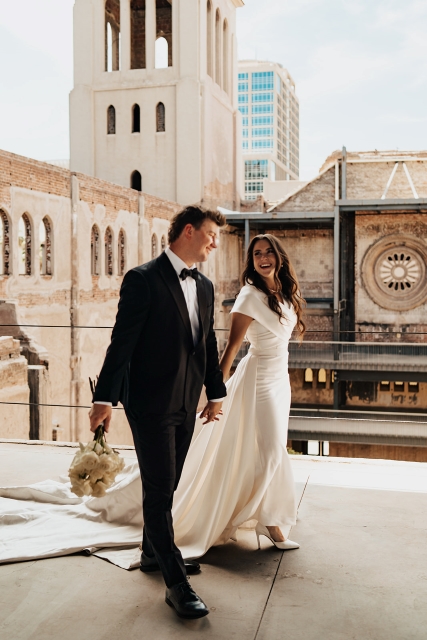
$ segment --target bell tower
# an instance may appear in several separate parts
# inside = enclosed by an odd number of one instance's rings
[[[242,0],[74,0],[74,86],[70,98],[71,169],[186,205],[197,202],[218,204],[234,209],[240,198],[240,149],[237,94],[236,8],[244,5]]]

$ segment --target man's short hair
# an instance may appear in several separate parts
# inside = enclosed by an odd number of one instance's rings
[[[172,218],[168,233],[168,240],[170,244],[176,241],[180,236],[186,225],[190,224],[198,230],[206,219],[212,220],[218,227],[222,227],[226,225],[226,219],[224,215],[219,212],[206,209],[196,206],[188,206]]]

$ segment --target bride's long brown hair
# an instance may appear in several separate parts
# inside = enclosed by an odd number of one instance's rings
[[[294,309],[297,316],[297,325],[300,339],[303,338],[306,328],[303,318],[303,311],[305,304],[305,300],[301,295],[297,277],[292,264],[286,252],[276,237],[270,234],[261,234],[254,237],[249,245],[246,260],[245,268],[242,275],[242,285],[249,284],[254,286],[261,291],[267,296],[268,304],[269,308],[280,317],[280,321],[285,318],[275,294],[270,291],[261,275],[255,270],[253,254],[255,245],[258,241],[265,240],[269,243],[276,257],[276,266],[274,276],[275,288],[281,292],[284,298]]]

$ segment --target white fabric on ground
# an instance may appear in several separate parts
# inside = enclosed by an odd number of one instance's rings
[[[176,542],[185,558],[201,557],[212,545],[226,542],[245,521],[256,520],[267,526],[280,526],[286,537],[295,523],[296,511],[295,488],[289,457],[286,448],[290,401],[290,390],[288,370],[288,344],[296,319],[294,311],[287,305],[282,306],[287,319],[281,321],[268,307],[265,296],[253,287],[246,284],[232,309],[255,319],[248,328],[249,351],[228,383],[221,420],[203,427],[199,418],[174,501],[173,513]],[[94,553],[128,569],[136,564],[143,523],[141,506],[142,490],[138,467],[135,463],[126,467],[103,498],[78,498],[71,493],[68,483],[48,481],[28,486],[0,489],[0,522],[2,526],[0,541],[0,562],[11,562],[64,555],[86,549],[96,548]],[[119,551],[113,547],[129,547]]]

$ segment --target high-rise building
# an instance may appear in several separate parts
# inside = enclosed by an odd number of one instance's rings
[[[275,180],[299,180],[299,102],[295,92],[295,84],[289,73],[281,64],[264,61],[247,60],[238,62],[238,106],[242,116],[242,145],[246,199],[254,199],[263,193],[263,179]]]
[[[71,169],[183,204],[198,202],[220,202],[232,209],[240,199],[239,176],[236,167],[241,160],[238,144],[237,84],[236,9],[244,4],[242,0],[105,0],[76,0],[74,8],[74,85],[70,101],[71,139]]]

